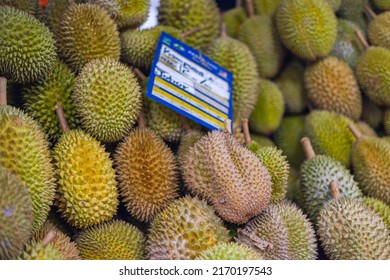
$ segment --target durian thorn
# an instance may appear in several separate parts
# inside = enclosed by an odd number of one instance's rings
[[[236,2],[235,7],[238,8],[242,6],[242,0],[236,0]]]
[[[310,139],[308,137],[304,137],[301,139],[301,143],[305,154],[306,160],[310,160],[314,158],[316,155],[312,146]]]
[[[186,32],[180,34],[181,39],[182,38],[186,38],[186,37],[198,32],[202,30],[200,26],[198,26]]]
[[[146,125],[144,113],[142,110],[139,114],[137,121],[138,121],[138,127],[142,129],[146,127]]]
[[[221,37],[224,38],[228,37],[226,30],[226,26],[225,23],[222,23],[221,26],[221,31],[220,29],[221,35]]]
[[[138,68],[135,67],[133,70],[133,71],[138,78],[142,81],[145,81],[147,78],[145,74]]]
[[[253,0],[246,0],[246,4],[247,8],[248,17],[251,18],[255,16],[254,8],[253,4]]]
[[[357,139],[355,140],[360,140],[364,138],[365,137],[357,128],[353,123],[348,124],[348,126],[349,129],[355,137]]]
[[[251,138],[249,130],[248,119],[246,118],[244,118],[241,120],[243,129],[244,137],[246,145],[247,145],[251,144]]]
[[[60,124],[61,129],[63,133],[65,133],[70,130],[68,123],[66,119],[65,113],[64,110],[61,105],[57,104],[55,107],[55,111]]]
[[[7,105],[7,79],[4,77],[0,77],[0,105]]]
[[[52,230],[50,231],[49,231],[43,239],[42,242],[43,245],[45,246],[54,240],[56,236],[56,232]]]
[[[261,250],[269,249],[272,250],[274,246],[273,245],[273,244],[257,236],[256,233],[252,232],[245,228],[239,230],[239,233],[242,234],[247,237],[251,240],[253,244],[252,245]]]
[[[224,126],[226,134],[227,133],[232,134],[231,124],[231,120],[230,119],[226,119],[224,122]]]
[[[191,128],[188,122],[188,119],[184,116],[180,114],[179,113],[179,118],[182,125],[185,131],[189,132],[191,129]]]
[[[370,46],[367,41],[364,37],[363,34],[359,31],[361,30],[356,30],[354,31],[359,41],[363,47],[364,49],[368,49]]]
[[[366,4],[368,5],[364,5],[366,6],[364,7],[367,13],[374,19],[378,16],[377,15],[372,9],[370,6],[371,5]]]
[[[340,188],[339,184],[337,180],[332,180],[329,186],[330,191],[332,198],[337,199],[341,196],[340,192]]]

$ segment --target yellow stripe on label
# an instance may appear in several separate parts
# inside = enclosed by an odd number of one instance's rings
[[[216,119],[200,110],[185,102],[170,94],[155,86],[153,87],[153,91],[155,91],[160,94],[168,98],[169,99],[171,99],[175,102],[188,109],[191,111],[195,112],[203,117],[208,120],[215,124],[216,124],[220,127],[224,127],[224,123]]]
[[[222,112],[219,111],[213,107],[202,101],[183,91],[167,82],[162,79],[158,77],[155,77],[156,81],[164,85],[172,90],[176,91],[187,98],[195,102],[201,106],[201,107],[206,108],[222,118],[224,120],[228,118],[228,116]]]

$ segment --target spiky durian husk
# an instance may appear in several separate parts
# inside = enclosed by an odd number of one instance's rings
[[[222,18],[226,28],[227,35],[233,38],[237,38],[238,33],[241,25],[245,20],[247,17],[245,11],[242,7],[237,7],[229,10],[223,13]]]
[[[318,109],[331,111],[342,114],[355,120],[360,118],[362,111],[362,97],[356,80],[353,72],[348,65],[348,64],[335,57],[329,56],[305,69],[305,86],[307,90],[308,97],[312,104]]]
[[[166,144],[160,138],[147,128],[137,129],[129,134],[119,146],[116,151],[115,159],[117,167],[120,193],[127,209],[134,217],[143,222],[149,222],[170,203],[178,197],[178,184],[176,160],[172,152]]]
[[[15,8],[16,9],[24,11],[32,15],[33,16],[35,16],[40,9],[39,2],[39,0],[0,0],[0,6],[5,5],[7,5]]]
[[[254,0],[253,3],[255,14],[261,15],[265,15],[272,16],[274,15],[278,7],[280,0]]]
[[[300,173],[301,171],[301,190],[303,198],[304,207],[312,222],[315,223],[319,212],[324,204],[332,198],[331,192],[329,186],[333,180],[338,181],[340,188],[340,192],[342,196],[346,196],[354,198],[362,197],[362,194],[350,171],[344,167],[341,163],[326,155],[316,155],[313,159],[305,161],[301,166]]]
[[[55,193],[54,172],[49,149],[49,144],[39,124],[22,111],[10,106],[0,106],[0,166],[10,171],[18,176],[29,191],[32,200],[34,217],[33,230],[35,232],[42,226],[46,219],[53,201]]]
[[[388,0],[373,0],[374,5],[378,8],[382,10],[390,10],[390,1]]]
[[[123,221],[117,220],[107,222],[90,228],[80,233],[76,240],[82,259],[87,260],[137,260],[144,259],[144,248],[145,238],[142,232],[136,227]]]
[[[12,81],[25,84],[36,81],[44,77],[48,71],[50,72],[54,64],[56,57],[54,42],[53,37],[48,28],[36,18],[26,12],[7,6],[0,6],[0,20],[2,28],[0,34],[0,76],[4,76]]]
[[[356,76],[361,88],[367,96],[371,100],[378,105],[390,106],[390,75],[389,71],[390,67],[390,51],[384,48],[378,47],[371,47],[365,51],[359,58],[356,65]]]
[[[271,205],[260,215],[248,223],[243,229],[239,231],[237,241],[250,247],[257,251],[267,259],[286,260],[314,260],[317,256],[317,246],[314,231],[311,224],[308,219],[297,206],[289,202],[285,201],[276,205]]]
[[[342,197],[338,199],[333,199],[324,205],[318,218],[318,235],[327,256],[334,260],[357,260],[390,259],[390,233],[381,217],[374,212],[368,209],[361,201],[348,197]]]
[[[336,12],[341,6],[342,2],[342,0],[326,0],[326,2],[327,2],[331,5],[332,9]]]
[[[303,59],[311,61],[327,56],[331,51],[337,35],[337,24],[336,17],[333,10],[326,1],[308,0],[281,0],[275,15],[277,28],[281,39],[285,46],[297,56]]]
[[[21,260],[64,260],[64,257],[60,251],[52,245],[50,243],[46,245],[44,245],[40,242],[36,243],[34,243],[27,245],[24,252],[20,255],[18,259]]]
[[[94,4],[103,8],[108,12],[117,24],[119,29],[134,29],[141,26],[147,19],[150,5],[150,0],[90,0],[87,2]]]
[[[80,254],[75,242],[72,242],[70,237],[65,234],[50,222],[48,219],[38,232],[33,236],[32,241],[33,242],[37,243],[45,238],[46,235],[51,231],[55,233],[55,237],[50,243],[50,245],[59,251],[63,256],[63,260],[80,260]]]
[[[365,122],[363,121],[358,121],[354,123],[357,128],[363,135],[368,136],[377,136],[377,134],[373,128]]]
[[[32,231],[33,218],[32,203],[29,192],[20,179],[12,174],[12,173],[0,167],[0,247],[0,259],[14,259],[20,254],[30,238]]]
[[[369,24],[367,33],[371,44],[375,46],[382,47],[387,49],[390,50],[390,11],[379,14]]]
[[[390,144],[385,140],[375,137],[368,137],[359,140],[352,146],[352,163],[354,170],[356,179],[364,193],[370,196],[378,199],[390,204]]]
[[[239,121],[243,118],[249,118],[255,106],[257,98],[259,94],[259,82],[256,62],[254,57],[247,46],[243,43],[239,41],[226,36],[222,36],[211,43],[206,50],[206,54],[217,63],[228,70],[231,71],[234,77],[233,82],[233,114],[234,120]]]
[[[26,86],[23,90],[23,94],[25,101],[24,107],[26,108],[26,112],[36,120],[42,127],[51,141],[56,142],[61,135],[59,122],[54,109],[57,105],[61,105],[64,110],[67,121],[70,129],[76,129],[80,124],[79,118],[76,114],[76,111],[72,95],[74,84],[74,75],[64,63],[57,61],[52,71],[43,79],[36,83]]]
[[[77,228],[85,228],[111,219],[117,210],[118,202],[118,198],[117,184],[115,180],[115,173],[109,155],[98,141],[81,131],[75,130],[66,132],[59,140],[53,151],[53,155],[55,162],[58,186],[57,195],[57,205],[62,216],[67,220],[69,224]]]
[[[268,171],[253,153],[238,143],[231,135],[221,131],[213,131],[199,140],[189,151],[185,157],[183,175],[190,191],[194,194],[202,197],[212,204],[216,211],[223,219],[233,223],[241,224],[246,222],[253,217],[257,215],[266,208],[269,203],[271,196],[272,186],[271,177]]]
[[[132,66],[139,68],[145,72],[149,73],[152,65],[158,42],[162,32],[166,32],[174,37],[179,38],[180,36],[180,31],[172,27],[166,26],[157,26],[150,29],[143,30],[139,30],[129,29],[125,31],[120,34],[121,42],[121,56],[123,61]]]
[[[202,252],[220,242],[229,242],[229,231],[224,227],[221,219],[214,213],[214,209],[204,201],[195,197],[185,196],[173,202],[162,212],[157,215],[151,224],[147,238],[146,247],[147,255],[149,259],[182,260],[196,259]]]
[[[177,153],[178,165],[181,170],[183,170],[186,155],[191,148],[196,144],[196,142],[200,140],[204,135],[202,132],[196,130],[192,130],[182,135]]]
[[[285,50],[282,45],[272,17],[265,15],[260,15],[258,16],[252,17],[243,22],[238,32],[238,39],[248,46],[255,58],[259,76],[265,78],[273,78],[279,71],[283,63],[285,55]]]
[[[186,32],[200,26],[200,31],[187,36],[183,41],[195,48],[199,48],[200,49],[205,47],[217,37],[219,33],[220,17],[218,8],[216,2],[213,0],[195,0],[191,1],[173,0],[161,1],[158,11],[158,19],[160,24],[174,27],[182,32]]]
[[[363,200],[364,205],[379,215],[384,221],[387,226],[387,227],[390,231],[390,205],[387,204],[380,200],[370,197],[364,197]]]
[[[279,126],[281,121],[284,114],[285,106],[283,95],[277,85],[273,82],[265,79],[260,79],[259,94],[253,111],[250,117],[249,122],[252,131],[265,135],[269,135],[276,131]]]
[[[317,110],[315,110],[306,116],[304,131],[304,135],[309,137],[312,143],[315,153],[327,155],[342,163],[346,167],[350,167],[350,158],[352,145],[355,139],[353,135],[348,128],[348,124],[352,123],[352,120],[342,115],[333,112]]]
[[[120,39],[116,24],[105,10],[95,5],[87,4],[73,4],[65,12],[61,21],[61,25],[58,31],[58,50],[60,58],[75,72],[79,72],[83,66],[92,60],[102,58],[111,58],[117,60],[120,58]]]
[[[128,133],[135,123],[141,107],[141,91],[136,78],[132,71],[127,66],[109,58],[102,58],[104,59],[94,60],[85,65],[76,80],[73,94],[77,111],[81,119],[83,126],[87,132],[97,139],[103,142],[115,142],[120,140]]]
[[[210,248],[202,252],[196,259],[199,260],[259,260],[264,258],[255,251],[244,245],[232,242],[228,243],[223,242],[217,244]]]
[[[54,35],[55,38],[57,38],[59,29],[60,29],[61,25],[61,21],[65,11],[68,9],[69,5],[69,0],[50,0],[44,11],[43,16],[43,22],[47,25]]]

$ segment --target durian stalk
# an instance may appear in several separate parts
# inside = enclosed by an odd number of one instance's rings
[[[332,198],[336,199],[340,198],[341,194],[340,196],[340,187],[338,181],[334,180],[330,183],[330,184],[329,188],[331,193]]]
[[[180,34],[180,36],[182,39],[188,36],[200,31],[202,29],[198,26],[186,32]]]
[[[143,111],[141,111],[138,117],[138,125],[140,129],[142,129],[146,127],[145,117]]]
[[[316,155],[312,146],[311,143],[310,139],[308,137],[304,137],[301,139],[301,143],[305,154],[306,160],[310,160],[314,158]]]
[[[246,4],[247,8],[248,17],[251,18],[255,16],[254,8],[253,4],[253,0],[246,0]]]
[[[248,120],[249,119],[246,118],[242,119],[242,122],[244,137],[246,145],[248,145],[252,143],[251,138],[249,130]]]
[[[368,49],[370,46],[367,41],[359,30],[355,30],[355,33],[357,37],[364,49]]]
[[[0,105],[7,105],[7,79],[3,77],[0,77]]]
[[[56,232],[52,230],[51,231],[50,230],[44,238],[43,237],[42,243],[44,246],[48,244],[54,240],[56,236]]]
[[[135,67],[133,70],[133,71],[135,74],[142,82],[146,80],[147,78],[145,74],[138,68]]]
[[[66,119],[64,111],[61,105],[57,104],[55,108],[56,113],[59,121],[62,132],[65,133],[70,130],[68,123]]]
[[[357,140],[363,139],[365,137],[357,128],[354,124],[350,123],[349,125],[348,123],[348,127]]]
[[[364,5],[366,6],[364,7],[367,13],[374,19],[378,16],[377,15],[372,9],[370,6],[371,5],[366,4],[368,5]]]

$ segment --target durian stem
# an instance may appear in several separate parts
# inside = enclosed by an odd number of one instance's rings
[[[42,243],[44,246],[48,244],[54,240],[56,236],[56,232],[54,231],[49,231],[46,235],[42,241]]]
[[[138,118],[137,122],[138,120],[138,124],[139,128],[143,129],[144,127],[145,129],[146,125],[144,113],[142,110],[139,114]]]
[[[220,29],[221,34],[221,38],[222,37],[224,38],[228,36],[226,31],[226,27],[225,23],[222,23],[221,26],[221,31]]]
[[[313,159],[316,155],[312,146],[311,143],[310,139],[308,137],[304,137],[301,139],[301,143],[305,154],[306,159],[309,160]]]
[[[246,145],[252,144],[251,143],[251,136],[250,136],[248,120],[249,119],[245,118],[241,120],[243,129],[244,137]]]
[[[180,114],[179,113],[179,118],[182,125],[185,131],[187,131],[187,132],[191,130],[191,128],[188,122],[188,119],[184,116]]]
[[[370,6],[371,5],[366,4],[368,5],[365,5],[365,9],[370,16],[374,19],[378,16],[377,15],[372,9]]]
[[[135,67],[133,71],[134,71],[135,75],[142,81],[145,81],[147,78],[143,72],[139,69]]]
[[[0,77],[0,105],[7,105],[7,79],[4,77]]]
[[[235,7],[238,8],[242,6],[242,0],[236,0],[236,2]]]
[[[330,184],[329,188],[331,193],[332,198],[337,199],[341,196],[340,191],[340,187],[338,181],[334,180],[330,183]]]
[[[181,38],[184,38],[195,33],[199,32],[201,29],[202,28],[198,26],[188,31],[181,34],[180,35]]]
[[[232,134],[231,124],[231,120],[227,119],[224,121],[224,127],[226,132],[230,134]]]
[[[358,30],[355,30],[355,33],[357,37],[364,49],[368,49],[370,47],[367,41],[364,37],[362,33]]]
[[[364,138],[364,136],[357,128],[353,123],[352,123],[348,124],[349,131],[350,130],[357,140]]]
[[[246,4],[247,8],[248,17],[251,18],[255,16],[254,8],[253,4],[253,0],[246,0]]]
[[[66,119],[65,113],[61,105],[57,104],[55,108],[56,113],[59,121],[62,132],[65,133],[70,130],[68,123]]]

